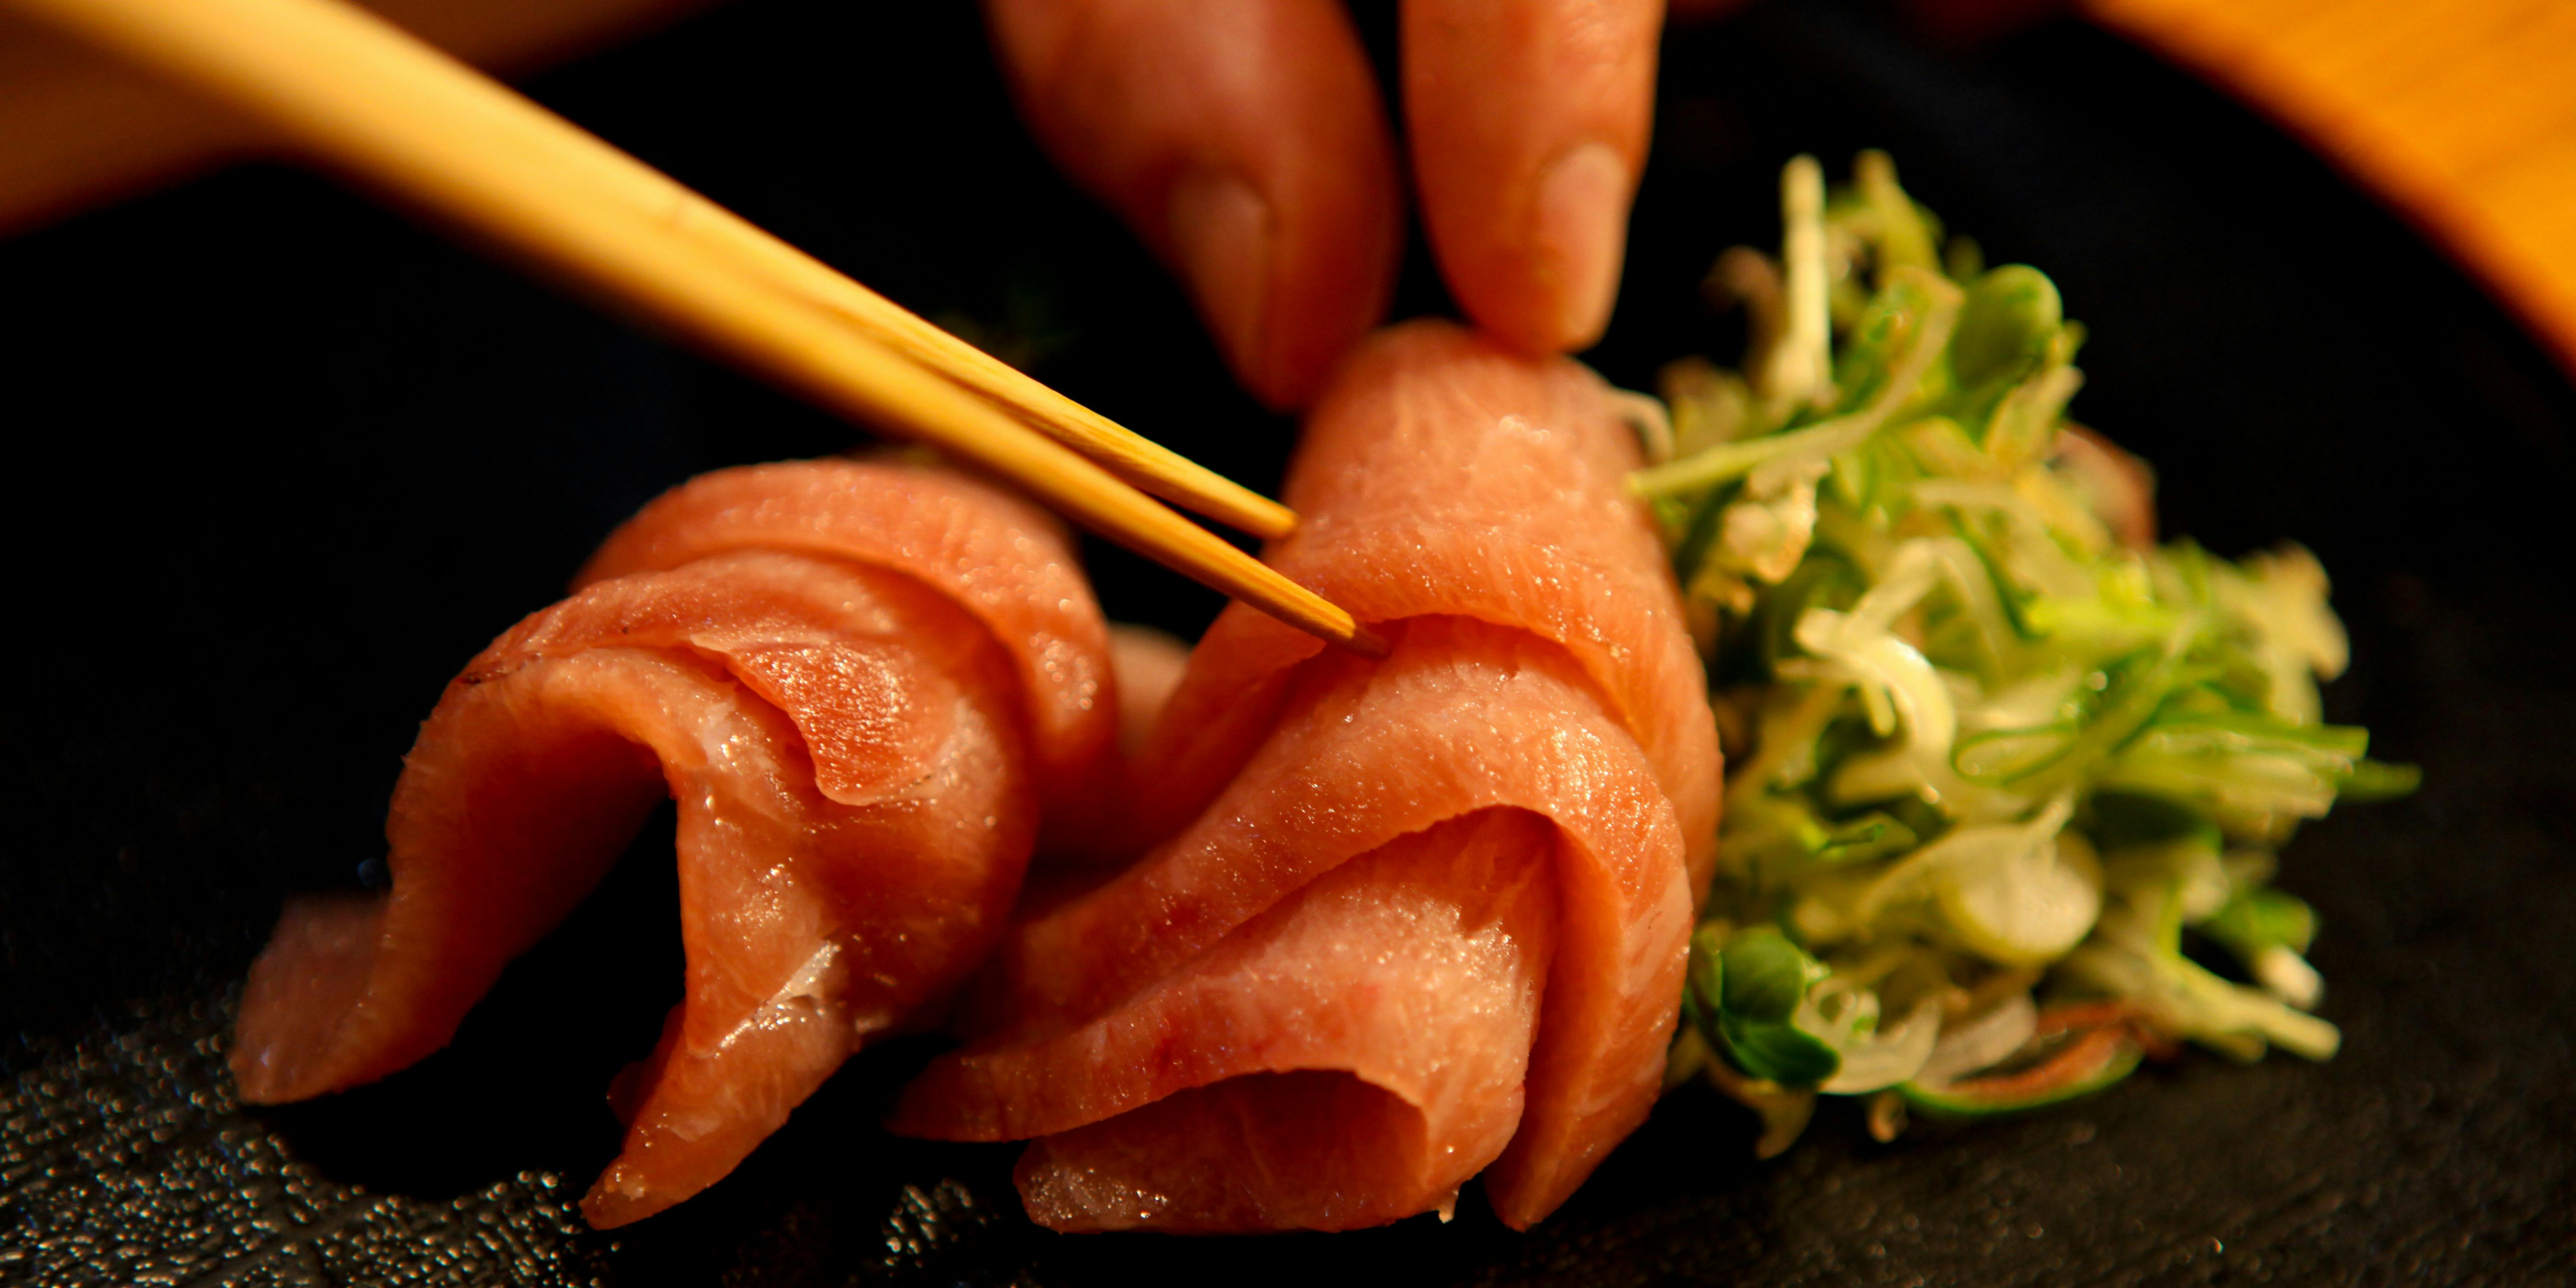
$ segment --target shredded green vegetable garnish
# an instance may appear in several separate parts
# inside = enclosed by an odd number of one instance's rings
[[[2046,275],[2020,264],[1991,268],[1902,190],[1885,155],[1862,153],[1851,186],[1829,194],[1811,157],[1785,168],[1781,258],[1738,247],[1719,260],[1713,282],[1748,309],[1753,343],[1739,371],[1685,359],[1663,374],[1669,425],[1651,427],[1664,458],[1632,479],[1662,523],[1709,672],[1729,767],[1718,873],[1697,935],[1671,1081],[1703,1075],[1762,1115],[1766,1157],[1792,1142],[1821,1094],[1869,1097],[1872,1130],[1892,1137],[1907,1111],[1965,1117],[2035,1107],[2100,1088],[2186,1039],[2247,1060],[2276,1045],[2315,1060],[2334,1054],[2340,1034],[2312,1013],[2323,986],[2304,956],[2316,927],[2308,905],[2268,885],[2277,846],[2338,798],[2384,798],[2413,790],[2415,770],[2366,760],[2365,730],[2321,724],[2317,684],[2346,666],[2346,643],[2317,560],[2297,545],[2231,563],[2184,541],[2155,546],[2145,467],[2065,420],[2082,336]]]

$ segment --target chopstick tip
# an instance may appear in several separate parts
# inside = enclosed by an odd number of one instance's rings
[[[1228,518],[1241,530],[1262,540],[1273,541],[1285,539],[1297,529],[1300,520],[1295,512],[1282,504],[1253,494],[1252,499],[1260,504],[1256,507],[1248,507]]]
[[[1391,647],[1386,639],[1362,625],[1354,623],[1350,637],[1342,644],[1351,651],[1368,660],[1384,660],[1391,653]]]

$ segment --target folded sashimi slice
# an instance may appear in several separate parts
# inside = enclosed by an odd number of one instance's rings
[[[1048,515],[1017,498],[954,472],[877,461],[815,460],[730,468],[700,476],[652,502],[609,537],[581,572],[576,587],[607,577],[675,568],[716,553],[748,549],[796,552],[899,570],[939,590],[983,623],[1007,650],[1024,693],[1047,829],[1054,834],[1092,831],[1117,732],[1118,705],[1109,660],[1108,629],[1060,526]],[[1067,843],[1081,849],[1087,838],[1070,834]]]
[[[644,1076],[630,1081],[627,1143],[584,1205],[597,1225],[623,1224],[684,1198],[724,1175],[862,1042],[913,1021],[972,967],[1000,928],[1031,843],[1033,806],[1007,662],[976,623],[908,577],[792,556],[751,554],[598,584],[506,635],[449,688],[408,760],[388,821],[393,890],[362,912],[347,900],[291,909],[247,988],[234,1063],[246,1099],[297,1099],[379,1078],[442,1046],[506,963],[557,923],[603,874],[657,798],[676,799],[686,994]]]
[[[1414,324],[1380,335],[1349,360],[1312,415],[1286,491],[1302,526],[1265,556],[1394,639],[1383,663],[1331,653],[1257,615],[1229,608],[1200,644],[1142,751],[1132,785],[1146,856],[1120,872],[1031,894],[957,1022],[969,1044],[933,1063],[905,1093],[893,1123],[911,1134],[972,1139],[1035,1137],[1018,1179],[1032,1214],[1059,1228],[1267,1229],[1368,1224],[1447,1206],[1458,1182],[1477,1172],[1504,1221],[1523,1227],[1552,1212],[1652,1107],[1676,1013],[1694,901],[1713,855],[1719,776],[1714,723],[1661,543],[1625,484],[1638,450],[1598,379],[1567,361],[1520,358],[1447,324]],[[1541,864],[1551,899],[1515,904],[1510,952],[1482,951],[1454,887],[1426,886],[1394,856],[1450,872],[1499,828],[1536,829],[1545,839],[1509,847]],[[1495,999],[1533,995],[1535,1027]]]
[[[1625,479],[1641,463],[1634,430],[1621,420],[1600,379],[1572,361],[1532,361],[1446,322],[1416,322],[1382,331],[1350,357],[1309,418],[1284,498],[1302,516],[1299,529],[1264,553],[1265,561],[1369,622],[1436,614],[1471,617],[1526,631],[1566,648],[1650,757],[1683,825],[1695,890],[1704,887],[1715,858],[1719,755],[1703,677],[1659,536]],[[1147,845],[1169,835],[1208,805],[1266,735],[1292,668],[1321,651],[1318,641],[1242,605],[1231,605],[1209,630],[1137,766],[1136,841]]]
[[[621,1225],[684,1199],[727,1173],[862,1042],[937,1020],[947,996],[992,946],[1017,890],[1038,826],[1026,657],[1047,647],[1024,634],[997,638],[996,612],[973,612],[943,589],[941,571],[701,541],[695,559],[673,569],[599,580],[506,633],[452,682],[408,757],[387,821],[392,888],[386,895],[292,901],[246,988],[231,1062],[245,1099],[276,1103],[379,1079],[441,1047],[510,959],[542,937],[597,883],[657,800],[675,799],[686,989],[652,1057],[620,1078],[612,1101],[630,1125],[622,1152],[583,1204],[595,1225]],[[1067,557],[1052,525],[1026,526],[1016,505],[952,511],[950,522],[1001,530],[986,546],[1041,565]],[[1023,616],[1039,621],[1092,616],[1081,669],[1106,677],[1105,632],[1086,593]],[[865,477],[843,492],[843,530],[867,526]],[[897,481],[921,472],[854,466]],[[889,541],[881,558],[911,558]]]
[[[1459,1183],[1501,1159],[1487,1186],[1504,1217],[1522,1225],[1553,1208],[1650,1106],[1677,995],[1691,908],[1678,825],[1650,764],[1561,647],[1479,622],[1427,617],[1407,623],[1384,664],[1329,655],[1304,668],[1271,737],[1196,826],[1107,883],[1017,923],[987,981],[978,1019],[987,1036],[936,1062],[908,1089],[893,1122],[899,1132],[957,1139],[1039,1138],[1019,1174],[1032,1215],[1059,1228],[1344,1229],[1447,1206]],[[1375,1092],[1254,1076],[1338,1070]],[[1329,1117],[1272,1120],[1324,1106]]]
[[[1370,1226],[1454,1203],[1458,1188],[1500,1154],[1514,1133],[1554,935],[1553,828],[1526,812],[1496,809],[1402,836],[1307,885],[1224,939],[1216,950],[1084,1028],[1003,1057],[984,1076],[1021,1078],[1006,1136],[1043,1135],[1017,1169],[1032,1214],[1055,1229],[1153,1228],[1179,1232]],[[1073,1084],[1042,1081],[1069,1055],[1112,1076]]]

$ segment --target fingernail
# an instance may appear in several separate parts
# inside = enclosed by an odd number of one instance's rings
[[[1614,149],[1596,141],[1579,146],[1550,163],[1541,177],[1537,208],[1537,247],[1552,275],[1558,348],[1583,349],[1598,339],[1611,312],[1619,282],[1631,188],[1627,166]]]
[[[1265,312],[1271,254],[1271,219],[1268,205],[1248,183],[1231,174],[1201,172],[1184,176],[1175,185],[1170,198],[1168,224],[1170,239],[1181,271],[1193,293],[1204,321],[1219,339],[1239,377],[1258,391],[1268,374],[1264,368]]]

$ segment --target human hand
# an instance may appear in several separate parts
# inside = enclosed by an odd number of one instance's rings
[[[1118,212],[1183,280],[1241,382],[1269,405],[1293,408],[1315,392],[1331,364],[1385,313],[1402,244],[1402,189],[1388,116],[1349,18],[1338,0],[985,0],[994,42],[1025,119],[1056,162]],[[1491,334],[1534,353],[1586,348],[1604,329],[1618,284],[1629,205],[1647,144],[1661,0],[1403,0],[1402,79],[1413,174],[1435,258],[1461,308]]]

